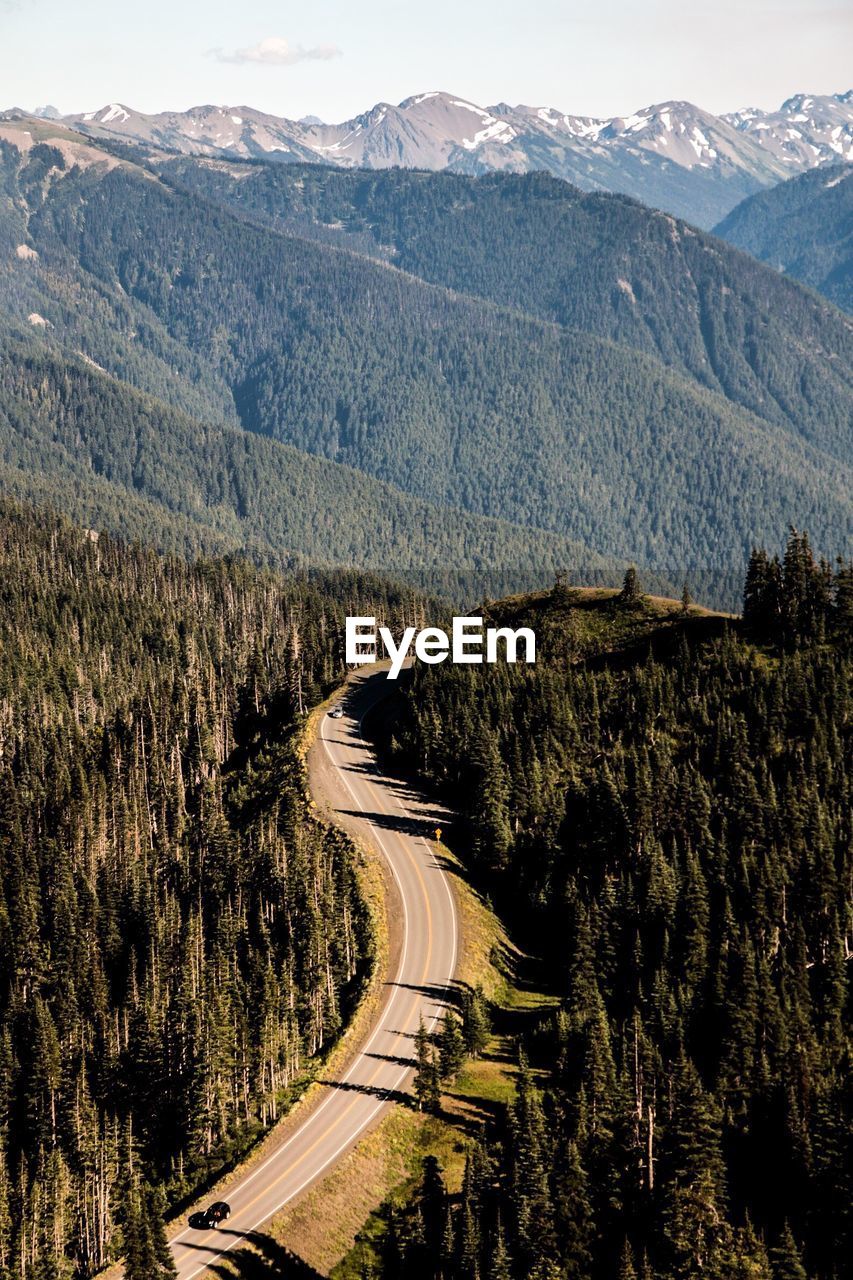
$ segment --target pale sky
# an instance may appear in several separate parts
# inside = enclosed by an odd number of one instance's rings
[[[311,113],[331,122],[341,121],[375,104],[434,89],[447,90],[486,106],[501,101],[552,106],[571,113],[610,116],[669,99],[687,99],[717,113],[748,105],[771,108],[798,91],[819,94],[844,91],[853,86],[853,1],[787,0],[517,0],[312,0],[298,4],[279,0],[0,0],[0,106],[32,109],[50,102],[63,112],[93,110],[113,100],[149,112],[209,103],[252,106],[293,119]]]

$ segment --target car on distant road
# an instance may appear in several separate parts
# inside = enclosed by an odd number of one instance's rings
[[[329,713],[330,718],[338,719],[343,717],[344,713],[342,707],[336,706],[338,707],[333,708]]]
[[[217,1227],[219,1223],[227,1220],[231,1214],[230,1206],[225,1202],[215,1202],[204,1210],[193,1213],[189,1218],[189,1227],[195,1229],[206,1230]]]

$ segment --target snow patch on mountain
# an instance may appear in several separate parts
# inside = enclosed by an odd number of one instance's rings
[[[106,125],[118,121],[124,123],[131,119],[131,113],[119,104],[113,103],[98,112],[87,113],[83,118],[88,121],[96,120],[99,124]]]
[[[189,154],[255,158],[268,155],[282,162],[319,161],[346,166],[378,169],[390,166],[483,173],[492,170],[530,171],[543,169],[584,188],[624,192],[710,227],[745,195],[811,168],[853,158],[853,91],[834,95],[793,95],[774,113],[753,107],[719,117],[683,100],[646,106],[624,117],[598,118],[568,115],[553,107],[498,104],[485,107],[434,89],[406,99],[398,105],[379,103],[356,119],[327,125],[314,116],[290,121],[252,109],[200,106],[188,111],[143,115],[116,102],[87,115],[64,117],[67,124],[93,136],[116,136]],[[696,175],[689,183],[684,172]]]

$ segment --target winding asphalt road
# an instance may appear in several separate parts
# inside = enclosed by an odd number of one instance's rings
[[[360,729],[366,713],[388,692],[385,674],[356,674],[343,697],[344,718],[324,717],[313,753],[325,753],[327,760],[315,759],[313,775],[322,779],[322,802],[335,818],[385,858],[396,888],[388,912],[399,911],[399,942],[395,977],[387,984],[384,1000],[365,1039],[339,1077],[332,1078],[288,1138],[264,1160],[216,1192],[231,1204],[231,1218],[220,1228],[208,1231],[185,1230],[171,1241],[180,1280],[202,1276],[207,1268],[323,1176],[412,1082],[413,1039],[421,1018],[430,1029],[443,1012],[445,994],[455,974],[457,951],[457,919],[450,882],[435,856],[430,823],[417,799],[402,783],[382,775]]]

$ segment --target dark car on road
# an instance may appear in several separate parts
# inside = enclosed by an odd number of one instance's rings
[[[206,1230],[216,1227],[219,1223],[227,1220],[231,1214],[230,1206],[225,1202],[215,1202],[204,1210],[191,1214],[189,1220],[189,1226],[194,1229]]]

